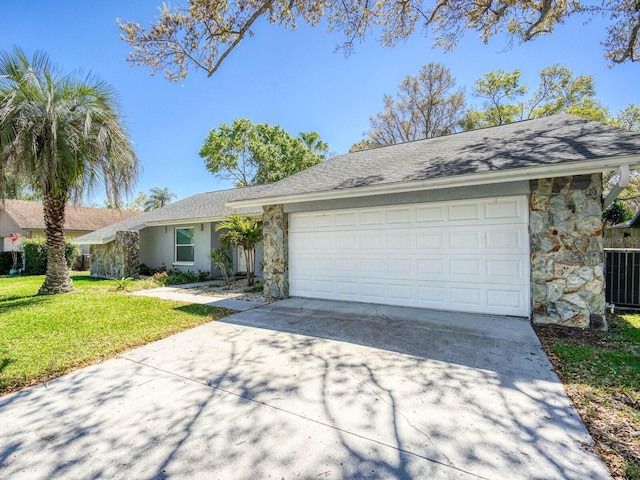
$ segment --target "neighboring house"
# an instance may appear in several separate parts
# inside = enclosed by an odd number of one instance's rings
[[[231,212],[242,214],[261,214],[262,208],[248,208],[230,209],[226,204],[251,192],[256,193],[265,190],[266,185],[198,194],[167,205],[160,209],[148,211],[73,240],[75,244],[90,245],[92,259],[91,276],[118,278],[129,276],[137,276],[139,264],[143,264],[150,268],[156,268],[164,266],[168,269],[199,271],[207,271],[216,274],[216,269],[210,259],[211,250],[220,245],[219,236],[221,232],[215,232],[215,225],[222,221]],[[241,252],[232,252],[234,273],[247,270]],[[256,249],[257,276],[261,276],[260,264],[262,260],[262,243]]]
[[[605,248],[632,248],[636,249],[640,248],[640,211],[635,214],[633,218],[625,222],[608,227],[605,227],[604,234],[604,242]]]
[[[44,238],[44,220],[42,202],[6,199],[0,201],[0,248],[4,251],[12,250],[9,238],[12,233],[19,232],[23,238]],[[101,208],[96,208],[67,205],[65,212],[65,235],[69,240],[139,214],[139,212]],[[88,247],[83,249],[84,255],[89,253]]]
[[[263,209],[265,292],[274,297],[297,296],[366,302],[466,312],[530,317],[535,323],[555,323],[585,327],[602,323],[605,309],[603,268],[602,171],[640,167],[640,135],[565,114],[341,155],[270,185],[268,189],[249,191],[227,204],[232,208]]]

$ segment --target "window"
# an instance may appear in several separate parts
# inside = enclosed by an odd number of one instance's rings
[[[175,242],[175,258],[176,262],[194,262],[194,227],[188,228],[176,228],[175,233],[176,233]]]

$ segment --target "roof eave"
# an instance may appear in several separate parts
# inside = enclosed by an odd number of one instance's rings
[[[111,242],[115,240],[116,236],[115,235],[111,235],[103,238],[93,239],[82,241],[78,241],[82,237],[75,238],[70,240],[70,243],[76,245],[103,245]]]
[[[640,155],[610,157],[605,159],[568,162],[557,164],[504,170],[405,182],[350,188],[250,199],[239,200],[227,202],[227,206],[236,208],[245,207],[254,207],[273,204],[281,204],[351,198],[367,196],[400,193],[408,193],[425,190],[492,184],[544,178],[580,175],[605,172],[617,169],[620,165],[628,165],[632,169],[640,169]]]

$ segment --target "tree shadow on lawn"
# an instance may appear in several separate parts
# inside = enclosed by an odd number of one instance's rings
[[[41,296],[36,294],[34,295],[19,295],[3,298],[5,299],[0,300],[0,315],[11,314],[12,311],[24,308],[38,305],[39,306],[51,302],[52,298],[51,296]]]

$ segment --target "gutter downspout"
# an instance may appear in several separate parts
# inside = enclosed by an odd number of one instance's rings
[[[614,201],[618,196],[622,190],[628,186],[630,182],[630,169],[629,165],[622,165],[619,167],[620,171],[620,178],[617,183],[607,195],[605,199],[604,198],[603,209],[608,208]]]

